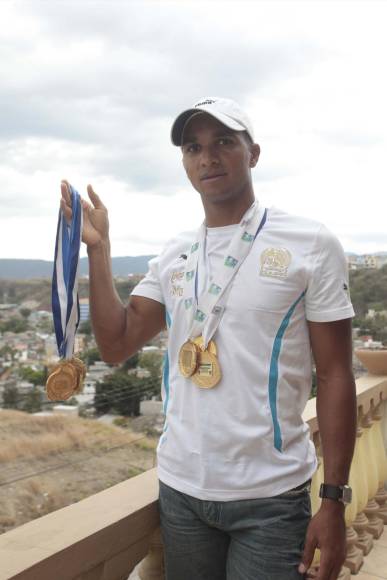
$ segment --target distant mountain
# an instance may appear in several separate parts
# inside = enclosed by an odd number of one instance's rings
[[[0,259],[0,279],[16,279],[51,278],[53,270],[53,261],[26,259]],[[120,276],[124,277],[130,274],[145,274],[148,269],[148,261],[155,256],[146,254],[145,256],[125,257],[118,257],[112,258],[112,267],[114,276]],[[81,258],[80,263],[80,272],[81,276],[88,275],[88,258]]]

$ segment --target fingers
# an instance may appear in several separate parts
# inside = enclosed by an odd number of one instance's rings
[[[60,201],[60,206],[66,220],[67,224],[70,224],[71,223],[72,215],[72,211],[70,207],[67,204],[64,198],[63,197]]]
[[[324,552],[322,552],[321,557],[320,564],[317,576],[316,575],[316,580],[337,580],[337,573],[335,576],[333,575],[334,565],[330,558],[324,557]]]
[[[106,209],[104,205],[97,194],[94,191],[90,183],[87,187],[87,191],[90,199],[95,209]]]
[[[314,555],[315,550],[317,546],[316,541],[311,538],[307,536],[301,562],[299,566],[298,570],[300,574],[305,574],[310,567],[312,563]]]
[[[71,200],[70,185],[66,180],[62,180],[61,183],[61,191],[62,197],[65,201],[68,206],[71,207]]]
[[[60,202],[60,206],[66,220],[67,224],[71,224],[72,215],[71,202],[71,198],[69,186],[68,182],[62,179],[61,186],[61,192],[62,196]]]

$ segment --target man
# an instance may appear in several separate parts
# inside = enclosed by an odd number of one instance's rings
[[[184,168],[191,183],[201,196],[206,220],[198,232],[182,234],[169,243],[159,257],[151,261],[148,274],[133,291],[128,307],[124,307],[116,294],[111,274],[107,211],[90,185],[88,192],[92,205],[84,200],[84,240],[87,244],[90,266],[90,304],[94,331],[102,357],[109,362],[120,362],[132,355],[168,324],[169,340],[163,378],[163,398],[166,423],[158,447],[161,527],[165,545],[166,580],[290,580],[304,577],[317,546],[322,551],[318,580],[335,580],[345,556],[343,487],[347,484],[355,437],[356,399],[351,364],[351,308],[345,258],[338,242],[321,224],[261,206],[255,201],[251,173],[261,154],[250,121],[237,104],[227,99],[205,98],[179,115],[172,126],[172,142],[181,147]],[[317,409],[324,456],[325,486],[320,511],[310,520],[309,483],[316,466],[315,452],[301,416],[311,389],[311,349],[316,363],[318,382]],[[71,214],[68,184],[62,183],[62,206],[68,218]]]

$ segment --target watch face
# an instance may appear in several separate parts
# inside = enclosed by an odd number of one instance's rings
[[[344,504],[348,504],[351,503],[352,497],[352,490],[350,486],[344,485],[343,487],[343,491],[342,500]]]

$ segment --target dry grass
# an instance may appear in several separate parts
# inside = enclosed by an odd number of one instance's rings
[[[71,450],[96,448],[103,450],[115,445],[123,444],[134,440],[136,436],[119,428],[101,424],[94,420],[57,415],[50,417],[38,417],[17,411],[1,411],[0,416],[0,464],[11,462],[17,459],[44,457],[51,454]]]
[[[141,438],[133,444],[136,446],[136,447],[144,451],[155,451],[157,447],[158,443],[158,440],[153,438],[147,437],[143,437],[145,438]]]
[[[153,467],[155,459],[154,442],[141,433],[101,423],[95,420],[59,415],[44,417],[38,417],[17,411],[1,410],[0,415],[0,534],[20,525],[82,499]]]

